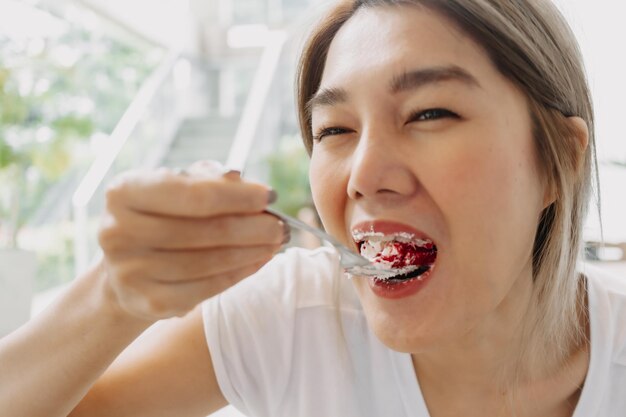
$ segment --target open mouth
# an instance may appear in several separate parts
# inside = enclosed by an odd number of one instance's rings
[[[374,265],[391,271],[373,279],[389,284],[402,283],[416,278],[420,279],[422,275],[431,270],[437,257],[437,246],[429,239],[420,239],[409,233],[400,233],[384,234],[376,232],[356,232],[353,236],[362,256],[370,260]]]

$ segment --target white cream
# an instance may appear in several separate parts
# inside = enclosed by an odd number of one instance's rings
[[[386,257],[399,256],[398,250],[395,245],[390,244],[395,241],[402,243],[410,243],[420,247],[424,247],[428,245],[432,245],[433,241],[416,238],[414,234],[407,232],[401,232],[390,234],[385,234],[372,231],[367,231],[353,232],[353,239],[357,242],[361,242],[360,249],[360,254],[372,262],[373,267],[381,270],[380,276],[377,276],[378,279],[387,280],[394,277],[411,273],[420,267],[412,264],[397,268],[392,267],[394,263],[381,258]]]
[[[372,265],[378,269],[378,268],[382,269],[380,273],[376,275],[376,279],[387,280],[397,276],[402,275],[408,274],[418,269],[418,267],[412,265],[401,268],[393,268],[392,270],[390,265],[386,266],[382,263],[376,263]],[[351,273],[353,275],[361,275],[371,277],[372,275],[371,269],[362,268],[357,266],[352,268]]]
[[[380,232],[376,232],[370,231],[364,232],[352,232],[353,241],[360,242],[364,241],[372,243],[377,242],[384,242],[397,241],[403,243],[412,243],[417,246],[422,247],[433,243],[433,241],[416,238],[414,234],[407,232],[400,232],[389,234],[384,234]]]

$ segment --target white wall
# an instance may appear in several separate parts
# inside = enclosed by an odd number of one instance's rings
[[[189,0],[161,0],[157,1],[149,0],[78,0],[79,3],[90,5],[96,10],[102,11],[104,14],[112,17],[146,37],[170,48],[186,50],[190,47],[192,36],[192,21],[189,9]],[[204,0],[210,2],[213,0]]]
[[[578,38],[585,60],[595,103],[598,150],[601,159],[614,158],[626,160],[626,131],[624,123],[626,116],[626,2],[611,0],[554,0],[570,23]]]

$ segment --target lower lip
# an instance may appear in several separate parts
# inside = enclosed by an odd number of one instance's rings
[[[403,282],[397,283],[391,283],[387,281],[370,278],[368,280],[369,285],[373,293],[377,296],[388,299],[399,299],[408,297],[413,295],[420,291],[430,280],[433,270],[433,266],[426,272],[419,276]]]

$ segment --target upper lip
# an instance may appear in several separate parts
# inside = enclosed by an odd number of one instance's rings
[[[381,233],[384,235],[391,235],[399,233],[410,233],[414,239],[428,240],[434,242],[434,240],[424,232],[413,227],[399,222],[382,220],[370,220],[357,223],[352,226],[351,229],[353,239],[358,246],[359,241],[356,243],[355,234],[367,232]]]

